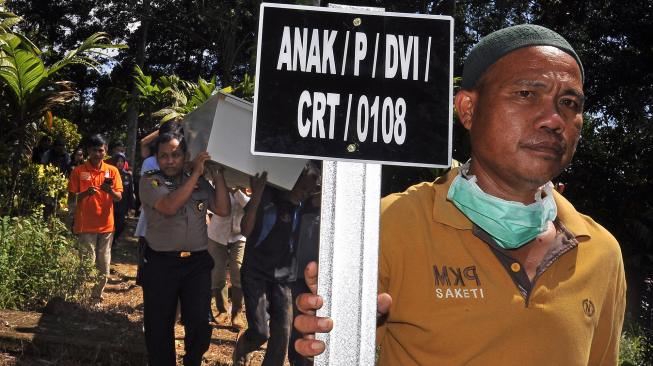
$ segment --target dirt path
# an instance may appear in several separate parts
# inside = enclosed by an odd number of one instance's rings
[[[135,284],[137,239],[131,235],[136,221],[132,219],[128,224],[127,232],[119,239],[119,245],[113,250],[111,270],[103,301],[99,305],[65,303],[63,301],[49,305],[43,313],[0,312],[0,365],[18,365],[22,366],[53,365],[73,366],[82,365],[137,365],[144,364],[144,343],[142,329],[142,289]],[[233,328],[213,324],[213,329],[210,347],[205,356],[204,365],[231,365],[231,357],[238,333]],[[175,327],[178,364],[182,365],[179,355],[183,354],[183,326],[177,324]],[[75,347],[62,347],[48,350],[57,339],[74,340]],[[10,333],[14,337],[20,338],[18,344],[24,345],[16,348],[3,341],[5,335]],[[251,365],[260,365],[265,351],[261,350],[254,353]],[[109,355],[108,354],[134,352],[130,357],[121,357]],[[97,352],[89,360],[89,348]],[[24,347],[25,342],[31,342],[32,346]]]

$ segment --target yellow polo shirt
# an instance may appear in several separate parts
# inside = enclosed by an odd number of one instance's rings
[[[432,183],[419,184],[402,193],[390,195],[382,200],[379,272],[379,292],[389,292],[393,301],[386,324],[378,328],[377,341],[380,346],[379,366],[492,365],[617,365],[619,339],[624,315],[626,285],[621,252],[616,239],[607,231],[587,216],[578,213],[564,197],[555,193],[558,215],[557,222],[561,230],[557,237],[557,246],[547,254],[532,283],[519,263],[511,258],[508,251],[498,248],[487,234],[473,224],[446,198],[449,187],[458,170],[454,170]]]

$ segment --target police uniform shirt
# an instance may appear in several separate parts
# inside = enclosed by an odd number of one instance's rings
[[[147,172],[145,176],[140,182],[139,187],[140,197],[147,216],[147,224],[146,239],[150,248],[156,251],[197,251],[204,250],[208,247],[206,217],[208,209],[215,211],[215,190],[204,178],[200,177],[188,201],[173,215],[165,215],[154,209],[155,203],[159,200],[175,190],[190,178],[187,174],[182,174],[181,178],[174,178],[166,177],[159,171]]]

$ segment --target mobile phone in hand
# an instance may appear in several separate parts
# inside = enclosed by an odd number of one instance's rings
[[[105,184],[109,185],[110,186],[114,185],[113,184],[113,178],[105,178],[104,183]]]

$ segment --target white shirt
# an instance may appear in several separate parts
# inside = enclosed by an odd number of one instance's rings
[[[216,214],[212,216],[207,229],[209,239],[224,245],[240,241],[245,241],[246,239],[240,232],[240,223],[244,215],[244,208],[251,198],[249,197],[239,190],[236,190],[234,194],[230,192],[231,212],[230,216],[222,217]]]
[[[146,233],[147,226],[147,222],[145,214],[145,210],[141,210],[141,211],[137,225],[134,235],[137,237],[145,237]],[[150,156],[143,161],[140,172],[141,177],[145,172],[153,170],[159,170],[159,166],[155,156]]]

